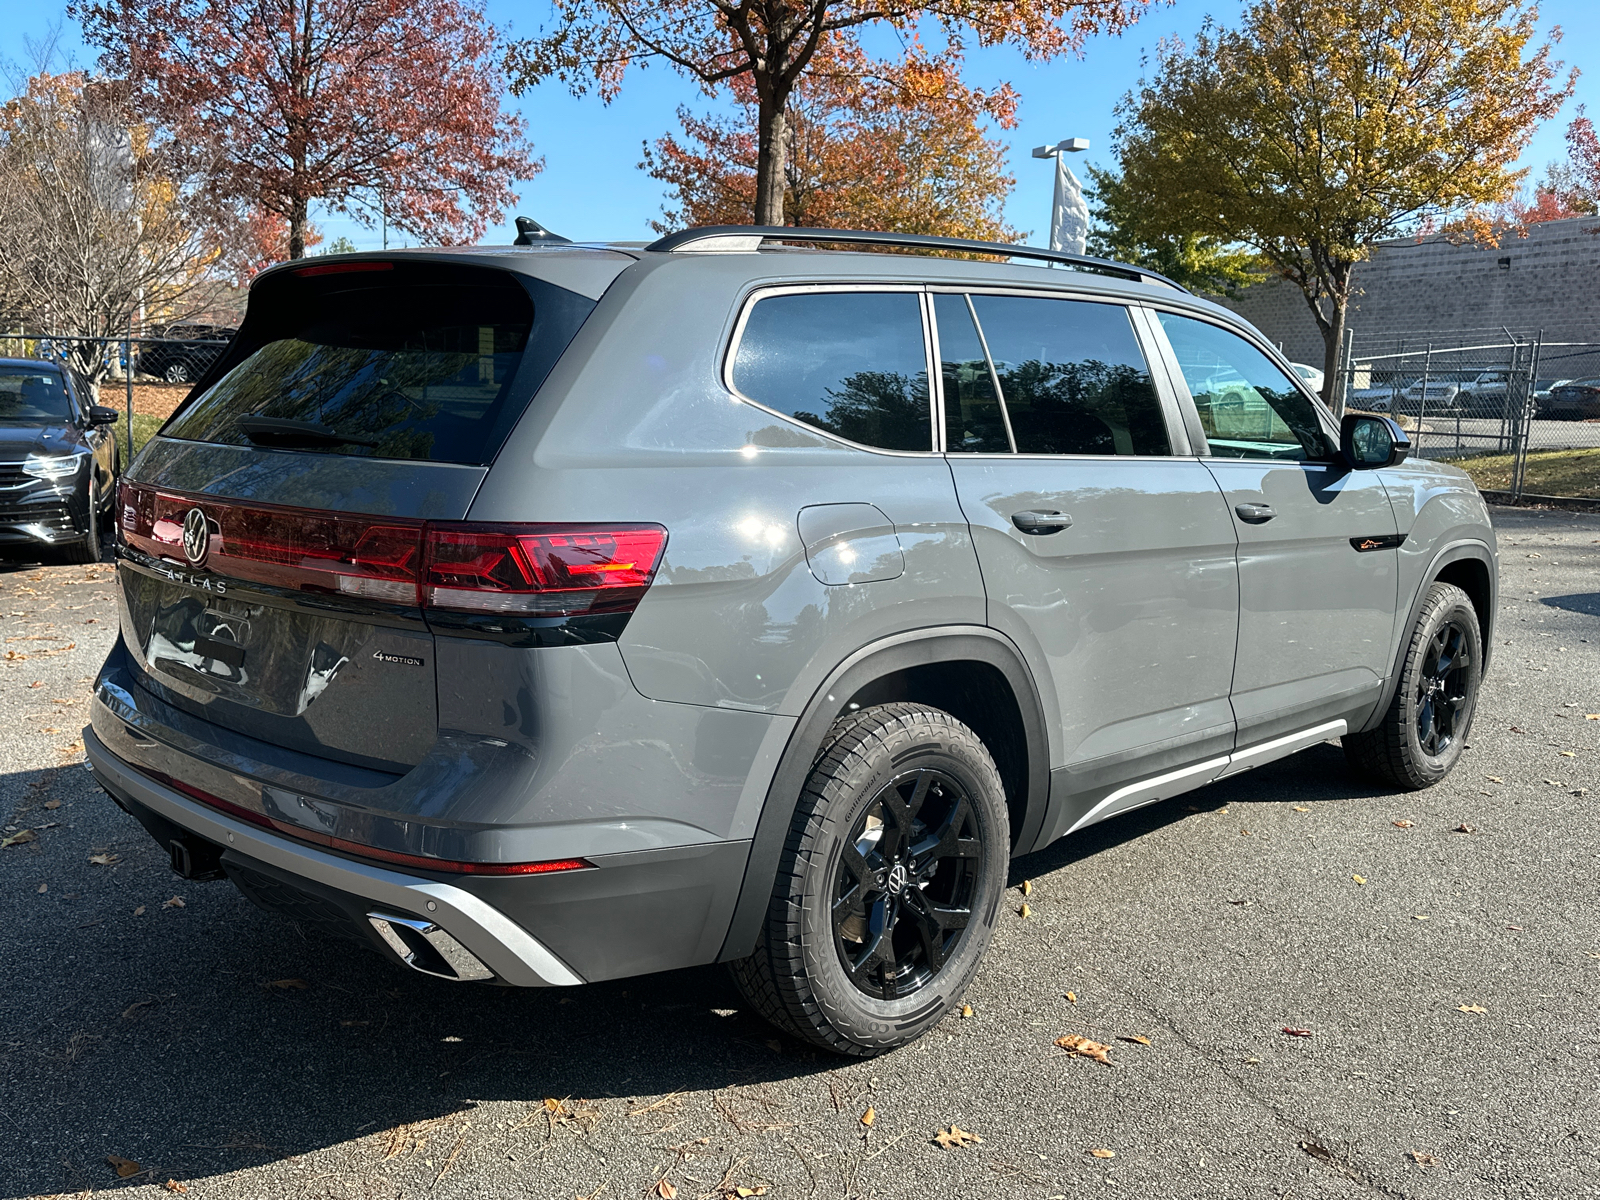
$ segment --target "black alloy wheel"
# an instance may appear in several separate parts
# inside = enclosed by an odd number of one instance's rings
[[[1477,612],[1469,596],[1457,585],[1435,582],[1429,586],[1403,648],[1396,691],[1381,717],[1366,730],[1345,734],[1342,739],[1348,761],[1359,771],[1384,784],[1410,790],[1429,787],[1446,777],[1457,763],[1466,747],[1483,671],[1485,647]]]
[[[1436,758],[1442,756],[1453,744],[1461,729],[1461,719],[1468,703],[1469,668],[1472,664],[1473,635],[1466,629],[1462,621],[1452,619],[1445,623],[1429,640],[1415,687],[1416,728],[1419,745],[1425,754]]]
[[[835,945],[848,978],[866,995],[893,1001],[924,988],[952,956],[969,923],[983,857],[982,833],[966,794],[958,780],[938,770],[925,769],[906,773],[888,782],[862,813],[844,845],[836,875],[832,917]]]

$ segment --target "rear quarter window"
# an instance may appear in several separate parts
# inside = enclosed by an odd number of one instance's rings
[[[263,281],[252,294],[247,318],[216,379],[178,413],[162,431],[165,436],[195,441],[380,458],[476,464],[488,463],[595,303],[559,287],[493,270],[427,263],[363,264],[356,270],[282,274]]]
[[[801,422],[865,446],[900,451],[930,451],[934,445],[920,297],[916,293],[851,291],[771,295],[757,299],[748,313],[731,362],[730,379],[737,394]]]

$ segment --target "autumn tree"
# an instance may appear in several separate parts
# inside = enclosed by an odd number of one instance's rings
[[[215,160],[211,192],[218,207],[248,219],[258,210],[287,222],[287,256],[300,258],[306,250],[309,207],[314,200],[372,225],[375,196],[391,224],[423,240],[447,243],[475,240],[514,201],[513,181],[531,178],[539,170],[520,119],[500,110],[505,86],[497,34],[471,0],[84,0],[69,10],[83,22],[87,39],[102,48],[101,65],[111,76],[129,81],[139,111],[170,126],[182,143]]]
[[[110,368],[106,340],[123,336],[139,313],[181,314],[194,291],[210,279],[229,231],[212,229],[201,177],[183,174],[193,157],[174,154],[170,135],[137,119],[122,86],[76,73],[41,73],[28,79],[21,93],[0,108],[0,313],[32,331],[53,336],[73,367],[96,389]]]
[[[1513,166],[1539,122],[1554,114],[1573,86],[1561,78],[1548,43],[1534,47],[1536,9],[1524,0],[1258,0],[1237,30],[1205,29],[1192,45],[1163,45],[1155,74],[1122,102],[1116,138],[1124,185],[1140,195],[1153,229],[1246,245],[1303,293],[1324,339],[1325,397],[1335,384],[1355,268],[1376,242],[1415,231],[1421,222],[1505,198],[1526,174]]]
[[[1015,127],[1015,96],[1008,86],[988,92],[966,86],[948,61],[911,53],[898,63],[874,63],[856,45],[834,35],[813,60],[813,66],[791,94],[784,122],[784,215],[789,224],[813,227],[853,227],[1009,241],[1017,237],[1000,212],[1016,180],[1004,171],[1004,146],[983,131],[984,120],[1006,129]],[[676,204],[655,227],[660,233],[688,225],[749,224],[754,220],[758,156],[758,103],[751,80],[743,75],[729,85],[738,110],[734,118],[698,117],[680,108],[683,137],[665,136],[645,150],[645,168],[671,188]]]
[[[1092,224],[1087,242],[1088,253],[1152,270],[1195,292],[1232,295],[1264,277],[1257,254],[1232,242],[1191,229],[1172,228],[1159,220],[1147,195],[1129,186],[1118,171],[1088,166]]]
[[[1566,162],[1552,164],[1540,192],[1548,192],[1564,207],[1573,211],[1575,215],[1600,212],[1600,136],[1584,108],[1580,105],[1577,115],[1565,131],[1569,157]]]
[[[950,66],[958,63],[965,44],[1015,44],[1030,60],[1045,60],[1079,48],[1090,33],[1122,30],[1144,12],[1152,0],[553,0],[556,19],[551,32],[513,43],[507,60],[516,94],[546,78],[558,78],[580,94],[594,87],[607,102],[618,93],[629,68],[660,61],[700,84],[709,92],[742,79],[754,106],[755,158],[754,217],[759,225],[785,224],[787,121],[791,97],[825,45],[851,47],[860,32],[875,25],[906,31],[924,20],[940,27],[948,41]]]

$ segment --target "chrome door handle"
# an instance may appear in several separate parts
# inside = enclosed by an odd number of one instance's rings
[[[1249,503],[1242,503],[1237,505],[1235,510],[1240,519],[1248,523],[1255,524],[1264,523],[1271,520],[1277,515],[1275,511],[1270,505]]]
[[[1014,526],[1023,533],[1033,535],[1044,535],[1056,533],[1072,525],[1072,516],[1052,510],[1026,510],[1012,514],[1011,520]]]

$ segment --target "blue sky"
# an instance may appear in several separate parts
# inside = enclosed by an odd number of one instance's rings
[[[561,234],[578,239],[651,237],[648,221],[661,215],[662,187],[638,167],[643,143],[676,128],[675,109],[684,104],[702,110],[717,107],[693,86],[664,67],[654,66],[631,75],[618,99],[607,107],[591,96],[575,99],[557,84],[546,84],[506,104],[521,111],[546,168],[535,180],[522,184],[519,209]],[[1107,164],[1116,103],[1139,78],[1141,60],[1163,37],[1191,37],[1209,14],[1225,25],[1238,18],[1239,0],[1179,0],[1172,6],[1156,10],[1122,37],[1091,39],[1081,58],[1034,66],[1007,49],[976,52],[969,57],[969,80],[983,87],[1009,80],[1021,94],[1020,126],[1002,134],[1017,183],[1005,210],[1010,223],[1041,241],[1048,224],[1052,181],[1050,163],[1030,158],[1030,147],[1072,136],[1091,138],[1091,151],[1074,159]],[[1586,61],[1600,41],[1600,5],[1591,0],[1546,0],[1541,9],[1541,26],[1561,25],[1565,36],[1557,54],[1570,64],[1593,72],[1580,77],[1577,94],[1562,113],[1538,132],[1523,161],[1538,174],[1546,162],[1564,156],[1563,131],[1579,102],[1600,111],[1600,64]],[[59,23],[62,51],[83,66],[94,61],[59,5],[0,0],[0,57],[18,64],[26,60],[25,37],[39,39]],[[516,37],[534,34],[549,17],[545,0],[488,0],[489,18]],[[334,213],[314,217],[328,239],[344,235],[363,249],[379,247],[380,235]],[[486,236],[487,241],[511,240],[509,213],[506,223]]]

